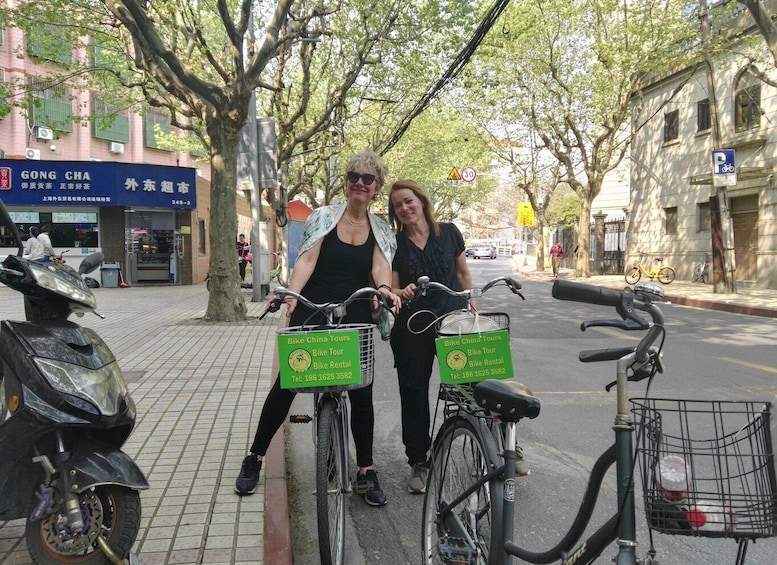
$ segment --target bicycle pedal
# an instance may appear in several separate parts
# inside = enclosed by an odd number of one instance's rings
[[[290,415],[289,418],[289,422],[292,423],[308,423],[312,421],[312,417],[308,415],[301,414],[299,415]]]
[[[448,537],[439,539],[438,546],[438,551],[441,558],[445,563],[449,563],[473,565],[477,562],[477,553],[475,549],[467,545],[467,541],[462,538],[455,538]]]

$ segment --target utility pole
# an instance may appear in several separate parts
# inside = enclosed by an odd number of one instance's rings
[[[736,293],[735,276],[735,265],[733,243],[733,230],[728,199],[725,186],[717,186],[714,179],[715,174],[711,174],[712,182],[710,201],[710,222],[713,277],[713,292],[725,294]],[[713,66],[708,54],[707,48],[710,40],[710,21],[707,0],[699,0],[699,15],[708,89],[712,140],[713,150],[722,149],[720,127]]]

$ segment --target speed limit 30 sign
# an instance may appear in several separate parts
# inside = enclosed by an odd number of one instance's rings
[[[461,177],[463,181],[472,183],[475,179],[477,174],[475,168],[470,166],[466,166],[461,171]]]

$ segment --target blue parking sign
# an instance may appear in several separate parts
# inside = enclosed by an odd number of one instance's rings
[[[712,151],[712,170],[713,184],[716,186],[732,186],[736,184],[735,150],[730,149],[716,150]]]

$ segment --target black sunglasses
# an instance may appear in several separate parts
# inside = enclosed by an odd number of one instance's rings
[[[347,178],[349,182],[353,183],[357,183],[361,177],[364,185],[368,185],[372,184],[375,180],[376,176],[372,174],[362,174],[352,171],[347,173]]]

